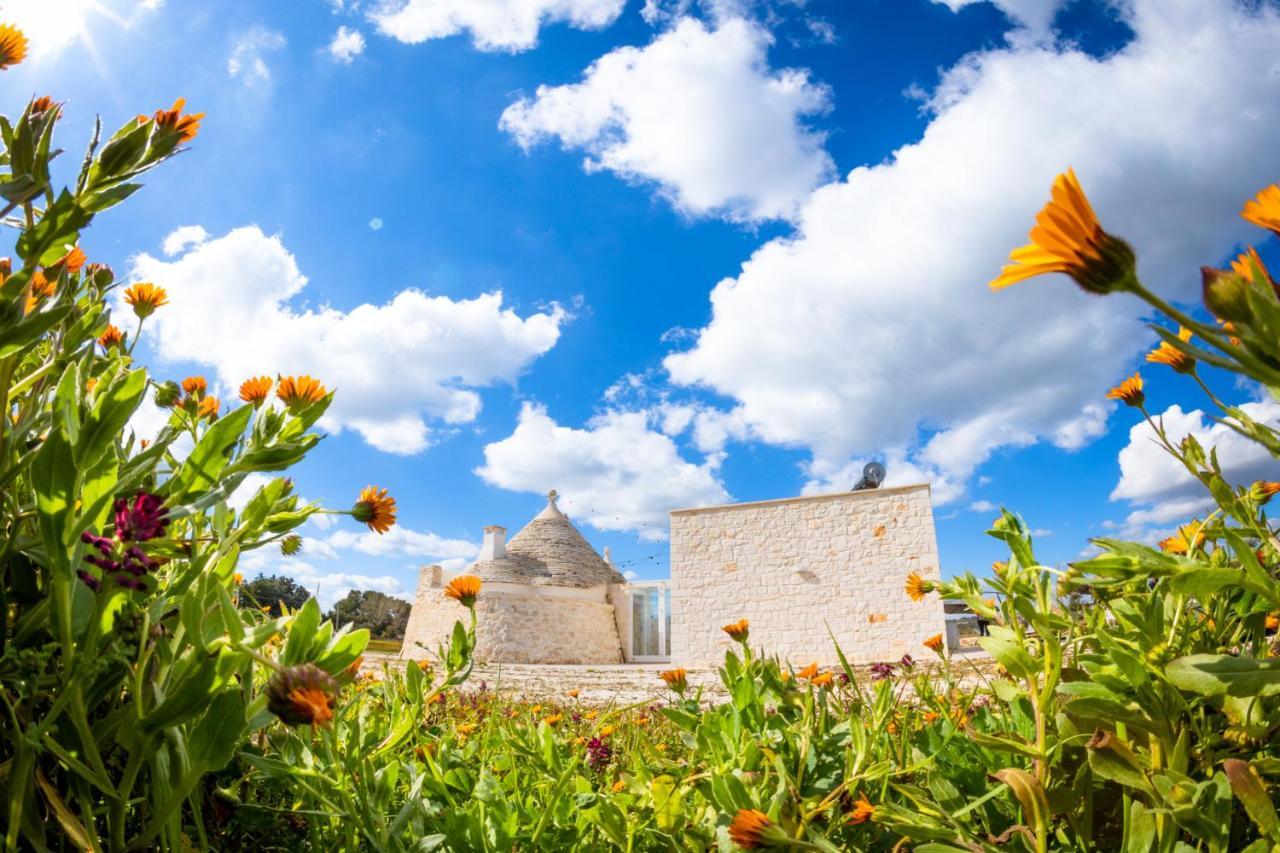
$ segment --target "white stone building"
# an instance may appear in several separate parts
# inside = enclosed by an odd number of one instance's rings
[[[508,543],[502,527],[487,527],[480,556],[465,572],[485,581],[478,603],[477,656],[482,660],[517,663],[614,663],[622,661],[670,660],[676,665],[696,667],[717,664],[731,643],[720,627],[743,618],[750,620],[751,644],[798,664],[837,662],[834,639],[851,662],[893,660],[905,653],[919,655],[924,639],[946,631],[943,606],[935,597],[913,603],[903,592],[906,575],[914,570],[927,580],[940,577],[928,484],[678,510],[671,512],[670,581],[626,582],[612,565],[598,555],[556,505],[554,490],[545,509]],[[445,641],[460,613],[457,604],[442,594],[450,576],[435,565],[422,569],[402,655],[423,658]]]

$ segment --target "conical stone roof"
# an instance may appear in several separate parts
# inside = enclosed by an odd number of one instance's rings
[[[573,587],[591,587],[613,583],[625,583],[623,576],[600,556],[556,505],[556,493],[553,489],[548,495],[548,505],[506,544],[505,557],[475,563],[470,571],[487,581]]]

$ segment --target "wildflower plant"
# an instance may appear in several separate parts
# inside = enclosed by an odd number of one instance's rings
[[[254,741],[265,743],[292,724],[319,733],[343,713],[352,667],[369,639],[366,631],[334,630],[314,602],[275,617],[240,603],[238,561],[246,551],[297,541],[295,531],[323,507],[302,501],[282,475],[321,440],[313,428],[333,396],[309,376],[291,380],[281,405],[267,405],[261,379],[245,384],[242,406],[218,402],[202,377],[161,382],[135,361],[132,351],[149,318],[171,302],[162,282],[120,282],[108,267],[88,260],[79,240],[94,222],[143,188],[139,179],[184,149],[199,133],[202,115],[187,113],[184,103],[130,119],[108,136],[100,124],[65,189],[53,179],[61,150],[53,142],[63,107],[44,97],[31,100],[15,119],[0,118],[0,218],[15,229],[14,256],[0,263],[0,711],[0,841],[6,849],[209,849],[207,800],[214,778]],[[371,486],[346,514],[382,533],[396,520],[394,500]],[[167,421],[153,441],[138,440],[128,425],[140,408],[154,404],[168,410]],[[6,24],[0,27],[0,67],[23,60],[26,37]],[[252,475],[273,475],[237,511],[226,502]],[[453,657],[461,666],[471,647],[468,643]],[[108,307],[118,289],[120,309]]]

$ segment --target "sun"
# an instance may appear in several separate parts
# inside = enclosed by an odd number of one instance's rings
[[[17,25],[28,37],[31,55],[35,60],[57,56],[78,43],[94,56],[94,33],[105,25],[128,28],[134,15],[159,8],[164,0],[9,0],[0,5],[0,19]]]

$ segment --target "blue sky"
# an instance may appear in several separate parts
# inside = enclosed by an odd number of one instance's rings
[[[932,481],[943,571],[982,570],[1002,555],[982,533],[1000,503],[1026,514],[1047,564],[1072,560],[1099,534],[1155,538],[1205,503],[1104,395],[1154,344],[1138,306],[1119,298],[1099,300],[1048,278],[993,295],[984,286],[1029,227],[1055,173],[1073,164],[1107,226],[1136,244],[1145,281],[1178,301],[1195,302],[1198,264],[1218,264],[1249,242],[1278,263],[1276,248],[1236,215],[1243,200],[1280,176],[1280,74],[1274,73],[1280,14],[1273,4],[1204,0],[369,0],[194,3],[179,0],[21,0],[4,8],[32,36],[33,58],[0,77],[10,115],[35,93],[67,101],[61,143],[77,157],[97,111],[109,127],[182,98],[207,116],[192,149],[154,174],[130,204],[102,218],[82,240],[91,258],[168,287],[172,298],[138,351],[160,376],[207,375],[227,399],[248,374],[310,372],[339,391],[327,438],[295,475],[303,494],[345,507],[366,482],[388,487],[400,502],[400,532],[379,541],[350,524],[311,529],[301,559],[256,558],[251,568],[291,571],[330,598],[352,585],[410,594],[418,564],[465,565],[487,523],[521,527],[553,487],[589,538],[642,578],[666,576],[665,511],[681,506],[847,489],[867,459],[885,459],[892,482]],[[1148,364],[1148,399],[1173,428],[1223,440],[1224,462],[1241,481],[1280,471],[1194,412],[1204,406],[1187,382]],[[1277,407],[1226,377],[1209,377],[1225,396],[1274,421]]]

